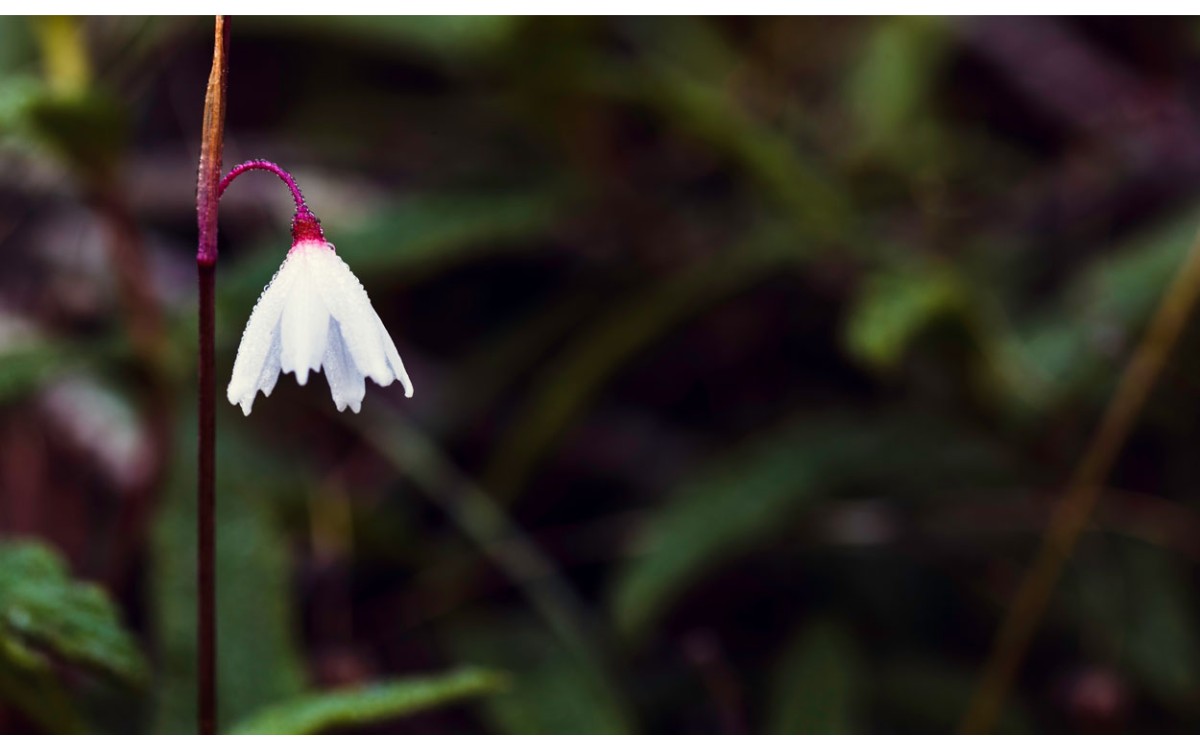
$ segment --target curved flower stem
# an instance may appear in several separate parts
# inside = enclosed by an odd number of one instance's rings
[[[1064,493],[1054,509],[1040,549],[1017,590],[997,634],[982,676],[960,727],[963,733],[985,733],[994,726],[1040,621],[1046,611],[1063,568],[1098,501],[1101,488],[1141,410],[1157,382],[1200,296],[1200,238],[1198,234],[1126,367],[1101,422]]]
[[[215,554],[215,444],[214,303],[218,198],[223,146],[229,34],[229,17],[216,16],[212,67],[206,91],[201,150],[197,184],[199,321],[198,451],[197,518],[198,529],[197,568],[198,602],[197,613],[198,665],[198,726],[200,734],[214,734],[217,725]]]
[[[220,182],[217,191],[218,196],[222,195],[232,181],[245,172],[255,170],[269,171],[279,177],[290,189],[298,213],[304,213],[308,212],[305,200],[293,176],[276,164],[266,160],[256,159],[244,162],[233,167]]]
[[[243,173],[254,170],[267,171],[279,177],[289,188],[296,206],[296,211],[292,225],[293,243],[316,240],[323,241],[324,235],[318,219],[310,210],[295,180],[291,174],[276,164],[266,160],[256,159],[244,162],[234,167],[221,181],[217,189],[217,194],[219,198],[233,181]]]

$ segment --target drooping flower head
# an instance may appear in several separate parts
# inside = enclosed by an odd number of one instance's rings
[[[265,169],[278,175],[291,187],[298,208],[292,224],[293,243],[285,260],[260,297],[250,315],[239,346],[227,392],[228,399],[249,415],[258,391],[269,397],[281,373],[294,373],[298,384],[306,385],[310,371],[324,371],[334,402],[340,412],[347,407],[359,413],[368,377],[384,387],[399,379],[408,397],[414,392],[396,347],[361,284],[325,237],[318,218],[309,210],[289,174],[269,162],[255,161],[236,166],[221,183],[221,191],[239,174],[250,169]]]

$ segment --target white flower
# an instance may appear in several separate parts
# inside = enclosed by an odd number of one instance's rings
[[[348,406],[357,414],[366,391],[366,376],[385,387],[398,379],[404,386],[406,396],[411,397],[414,390],[393,342],[361,284],[328,242],[316,238],[297,241],[252,310],[239,346],[227,394],[230,404],[238,404],[248,416],[258,391],[269,397],[281,372],[294,373],[299,384],[305,386],[310,371],[324,370],[334,402],[340,412]]]

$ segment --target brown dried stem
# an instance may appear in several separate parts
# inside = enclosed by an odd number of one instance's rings
[[[1020,584],[998,632],[981,679],[960,728],[963,733],[985,733],[993,727],[1059,579],[1064,565],[1096,506],[1101,487],[1149,395],[1154,388],[1200,294],[1200,238],[1198,234],[1131,359],[1079,465],[1050,518],[1042,546]]]

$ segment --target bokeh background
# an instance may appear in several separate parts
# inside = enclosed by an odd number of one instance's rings
[[[1182,262],[1200,219],[1200,24],[1174,19],[234,18],[225,162],[270,158],[292,171],[395,338],[417,393],[369,386],[361,415],[337,413],[321,376],[301,389],[290,376],[246,418],[222,396],[244,320],[289,246],[290,197],[271,175],[239,179],[221,205],[217,319],[220,709],[225,730],[439,732],[945,732],[958,726],[1011,596],[1156,304]],[[0,18],[0,730],[189,731],[194,730],[195,176],[212,19]],[[1200,724],[1200,326],[1186,331],[1119,458],[1034,641],[998,728],[1009,731],[1196,731]]]

